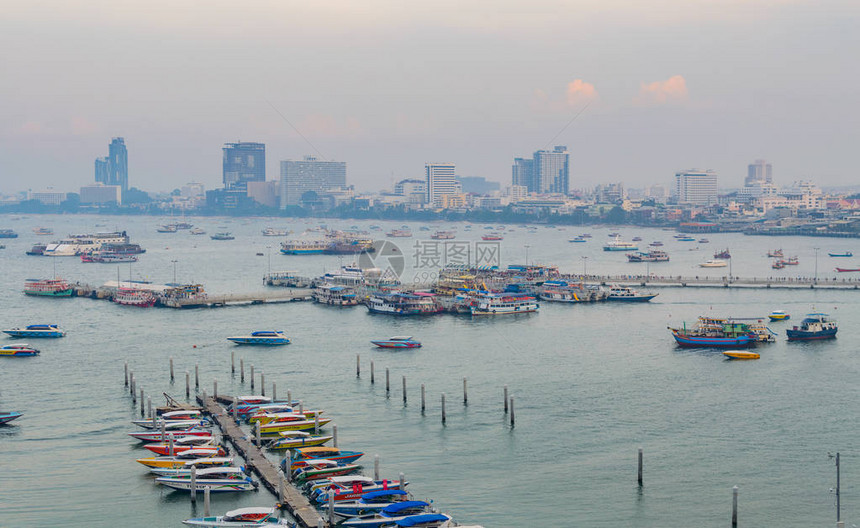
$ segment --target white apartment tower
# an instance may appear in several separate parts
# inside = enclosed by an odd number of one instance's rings
[[[458,190],[457,180],[455,173],[455,165],[452,163],[425,163],[426,197],[426,202],[435,207],[443,207],[443,196],[456,194]]]
[[[717,173],[712,170],[692,169],[675,173],[675,196],[679,204],[706,205],[716,204],[718,195],[717,180]]]

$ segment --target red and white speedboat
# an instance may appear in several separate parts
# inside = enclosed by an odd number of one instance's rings
[[[212,435],[211,431],[197,427],[192,427],[183,430],[173,431],[167,431],[164,435],[158,430],[127,433],[128,435],[143,442],[163,442],[167,441],[167,434],[174,433],[177,437],[184,436],[194,436],[211,437]]]

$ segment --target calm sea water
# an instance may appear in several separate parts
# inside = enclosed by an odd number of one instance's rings
[[[266,373],[266,380],[335,418],[342,447],[379,455],[385,476],[405,473],[413,493],[462,521],[493,527],[547,526],[722,527],[730,522],[732,486],[740,486],[740,521],[744,526],[831,527],[835,521],[835,466],[828,453],[842,452],[842,519],[858,523],[858,415],[860,292],[663,288],[651,304],[542,305],[540,313],[509,318],[475,319],[445,315],[421,320],[369,315],[365,308],[338,309],[303,303],[192,310],[132,309],[90,299],[33,299],[21,293],[24,278],[58,276],[95,284],[128,276],[162,282],[202,282],[211,294],[262,290],[262,276],[269,270],[294,270],[310,275],[337,268],[342,260],[332,256],[286,257],[277,253],[278,240],[261,236],[263,226],[288,227],[298,233],[316,224],[278,219],[188,219],[210,232],[232,231],[236,241],[154,232],[160,218],[73,216],[0,217],[0,228],[15,228],[20,238],[0,241],[0,325],[7,327],[44,322],[61,324],[69,333],[64,339],[38,341],[41,357],[3,360],[0,369],[0,409],[24,411],[25,416],[0,431],[1,526],[176,526],[195,513],[186,494],[163,492],[134,459],[149,454],[126,436],[138,412],[123,386],[123,363],[127,361],[147,394],[160,404],[162,391],[184,397],[184,372],[199,364],[202,386],[210,391],[215,378],[222,394],[251,393],[230,374],[230,351]],[[704,275],[698,266],[718,249],[731,248],[734,276],[773,276],[766,250],[780,248],[800,258],[800,266],[778,272],[788,276],[813,276],[816,246],[819,278],[834,277],[833,266],[854,264],[855,259],[831,259],[826,252],[860,251],[852,240],[748,237],[735,234],[709,234],[710,244],[674,242],[669,231],[623,227],[622,236],[664,241],[673,261],[650,265],[650,273]],[[795,320],[813,309],[833,313],[841,325],[837,341],[818,343],[787,343],[782,322],[769,325],[781,334],[777,343],[761,348],[762,359],[751,362],[726,362],[718,351],[677,349],[666,327],[704,315],[760,317],[775,309],[789,310]],[[569,272],[642,273],[645,265],[628,264],[623,254],[600,251],[609,228],[515,229],[500,244],[502,265],[529,261],[555,264]],[[148,250],[138,263],[118,265],[84,264],[73,258],[26,257],[23,252],[42,238],[31,233],[33,226],[52,227],[57,234],[123,229]],[[294,343],[274,350],[234,347],[224,337],[257,329],[284,329]],[[236,507],[273,504],[274,496],[264,492],[212,496],[213,515]],[[414,335],[425,344],[419,350],[394,352],[373,349],[368,340],[398,334]],[[512,430],[501,408],[504,384],[515,398],[517,422]],[[645,487],[636,485],[636,450],[645,450]],[[460,228],[458,240],[478,241],[484,227]],[[411,265],[414,240],[396,239]],[[428,410],[419,413],[419,384],[427,386]],[[566,240],[586,230],[595,236],[585,245]],[[330,227],[368,226],[375,222],[327,221]],[[441,425],[439,399],[446,392],[448,425]],[[168,379],[168,358],[175,360],[177,379],[173,386]],[[462,377],[469,379],[469,405],[462,405]],[[392,391],[386,397],[383,369],[390,368]],[[407,406],[402,405],[401,376],[407,376]],[[361,354],[362,377],[355,378],[355,354]],[[370,385],[369,360],[376,364],[376,384]],[[429,236],[412,223],[416,240]],[[399,225],[377,222],[385,231]],[[430,224],[433,231],[452,224]]]

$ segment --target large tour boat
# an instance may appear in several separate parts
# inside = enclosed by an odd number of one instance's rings
[[[229,240],[233,240],[236,238],[229,232],[219,232],[209,236],[213,240],[224,241]]]
[[[291,241],[282,242],[280,251],[282,254],[291,255],[321,254],[326,251],[330,243],[328,241],[320,240],[310,240],[306,241],[295,240]]]
[[[828,314],[820,313],[812,313],[805,316],[800,325],[786,330],[787,336],[789,341],[805,340],[819,340],[835,338],[838,330],[836,322],[829,318]]]
[[[68,297],[72,295],[73,289],[66,280],[58,278],[51,279],[25,279],[24,293],[28,295],[37,296],[62,297]]]
[[[637,243],[623,241],[619,235],[615,235],[613,239],[606,243],[603,247],[603,251],[636,251],[639,249]]]
[[[455,239],[456,235],[454,231],[445,231],[441,230],[436,232],[430,236],[431,239],[444,240]]]
[[[484,293],[473,296],[474,301],[470,308],[471,315],[497,315],[538,312],[539,308],[539,304],[534,296],[525,294],[507,293]]]
[[[138,257],[133,254],[119,254],[100,251],[95,251],[88,253],[81,254],[81,262],[104,263],[132,263],[138,261]]]
[[[143,307],[153,307],[156,301],[156,297],[153,292],[148,290],[128,287],[119,287],[113,299],[115,303],[128,306]]]
[[[82,235],[71,235],[67,238],[47,245],[43,253],[44,256],[76,256],[89,252],[101,250],[105,244],[127,244],[129,241],[129,237],[125,231],[120,232],[110,232]]]
[[[262,236],[280,237],[289,235],[290,231],[285,229],[281,230],[276,229],[272,227],[267,227],[262,230]]]
[[[607,299],[608,301],[631,302],[648,302],[659,294],[656,293],[650,293],[640,292],[629,287],[616,285],[610,288],[609,295]]]
[[[323,284],[314,288],[312,295],[314,300],[319,303],[324,304],[338,306],[353,306],[359,304],[358,296],[353,288],[347,286],[328,284]]]
[[[665,251],[657,250],[652,250],[648,252],[640,252],[627,254],[628,262],[666,262],[670,260],[669,256]]]
[[[594,302],[607,300],[609,293],[605,290],[599,287],[594,287],[588,286],[583,283],[573,283],[565,281],[558,281],[554,280],[544,282],[540,290],[539,295],[540,299],[549,302],[575,303]]]
[[[23,328],[14,328],[6,330],[2,331],[14,338],[57,338],[66,336],[66,332],[60,328],[55,324],[35,324],[33,325],[29,325]]]
[[[420,292],[414,293],[392,292],[371,296],[368,300],[366,305],[369,311],[373,313],[377,313],[403,316],[420,315],[430,315],[439,313],[444,309],[438,302],[433,294]]]
[[[387,233],[386,234],[387,237],[395,238],[400,237],[413,237],[411,230],[405,229],[394,229]]]

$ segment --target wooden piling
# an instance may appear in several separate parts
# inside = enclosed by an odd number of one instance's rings
[[[319,416],[319,412],[315,410],[314,413],[314,430],[315,434],[319,434],[320,425]]]
[[[160,439],[162,443],[167,440],[166,439],[166,424],[165,420],[162,419],[160,423]]]
[[[134,382],[134,375],[133,371],[129,371],[129,382],[126,386],[129,387],[130,394],[134,392],[133,386]]]
[[[175,456],[175,442],[174,433],[170,433],[168,436],[168,455],[172,457]]]
[[[304,409],[303,400],[299,400],[299,414],[304,414]]]
[[[187,400],[189,397],[190,399],[190,373],[187,369],[185,372],[186,389],[185,391]]]
[[[213,379],[213,397],[217,399],[218,395],[218,384],[217,379]]]
[[[464,405],[468,405],[468,400],[467,383],[467,379],[465,376],[463,379],[463,403]]]
[[[374,360],[371,359],[370,364],[370,383],[373,384],[375,383],[375,371]]]
[[[129,386],[129,378],[128,361],[125,361],[124,366],[124,386],[127,387]]]
[[[238,399],[235,395],[233,398],[232,409],[232,415],[234,420],[238,422]]]
[[[738,524],[738,487],[736,484],[733,488],[732,516],[731,523],[732,528],[736,528]]]
[[[333,431],[333,447],[337,448],[338,446],[338,426],[334,423],[332,427]]]
[[[514,401],[514,397],[512,396],[511,395],[509,403],[510,421],[510,426],[514,428],[515,422]]]
[[[130,391],[133,405],[136,404],[136,398],[135,379],[133,374],[133,372],[131,376],[130,387]]]
[[[245,379],[244,360],[243,358],[240,358],[240,382],[244,384]]]
[[[255,369],[253,364],[251,364],[250,367],[250,387],[253,395],[253,391],[255,386]]]
[[[196,504],[197,495],[196,490],[197,470],[196,465],[191,465],[191,472],[190,481],[191,479],[190,487],[190,491],[191,503]]]
[[[153,414],[152,405],[152,400],[151,396],[147,396],[147,417],[151,419],[153,423],[153,427],[154,426],[156,422],[155,415]]]
[[[211,486],[204,486],[204,517],[210,517],[210,498]]]
[[[446,396],[444,392],[441,395],[441,413],[442,423],[445,424],[446,422]]]
[[[405,490],[406,483],[405,480],[405,475],[402,471],[399,474],[399,486],[400,490]]]
[[[404,374],[402,377],[402,397],[404,406],[406,406],[407,402],[406,378]]]
[[[638,450],[638,485],[641,487],[643,484],[643,449],[641,446]]]
[[[261,394],[263,396],[265,396],[265,376],[264,372],[260,373],[261,382],[260,380]]]
[[[356,354],[356,377],[359,378],[360,378],[360,354]]]
[[[274,381],[272,384],[272,402],[277,401],[277,397],[276,384]]]
[[[199,364],[195,364],[195,390],[199,390],[200,385],[199,384]]]
[[[507,414],[508,412],[508,386],[504,384],[503,393],[503,397],[504,413]]]
[[[169,366],[170,382],[173,383],[175,379],[174,374],[174,362],[173,357],[169,357]]]
[[[291,394],[291,390],[288,389],[287,392],[287,401],[289,406],[293,406],[293,403]]]
[[[231,374],[234,375],[236,370],[235,367],[235,350],[231,350]]]
[[[375,455],[374,456],[374,480],[380,480],[380,468],[379,455],[377,454]]]
[[[142,418],[145,417],[145,404],[144,391],[142,387],[140,390],[140,413]]]
[[[422,382],[420,390],[421,398],[421,411],[422,415],[425,411],[426,407],[426,403],[425,384],[423,383]]]
[[[387,396],[390,392],[390,371],[388,367],[386,367],[385,371],[386,385],[385,383],[386,390],[386,394]]]
[[[256,444],[259,448],[261,445],[261,426],[259,421],[255,422],[255,434]]]

